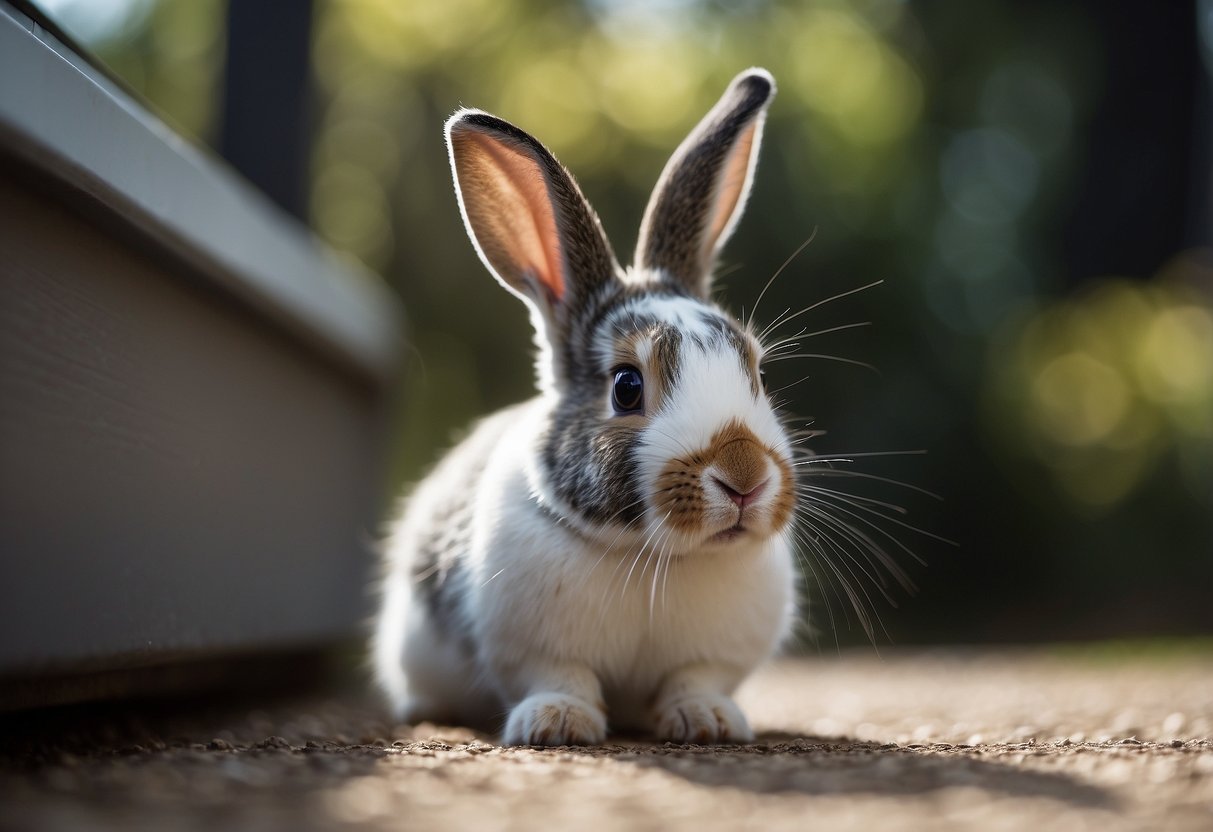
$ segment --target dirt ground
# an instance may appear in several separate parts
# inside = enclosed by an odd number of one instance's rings
[[[535,828],[754,830],[805,829],[1213,829],[1213,653],[1206,649],[1158,654],[1072,649],[1022,652],[862,652],[777,663],[749,681],[739,697],[760,738],[746,747],[676,746],[615,737],[602,748],[499,748],[492,737],[442,725],[393,726],[361,695],[314,697],[242,708],[201,706],[187,713],[161,708],[114,708],[68,724],[45,716],[6,720],[9,736],[0,743],[0,829],[142,830]]]

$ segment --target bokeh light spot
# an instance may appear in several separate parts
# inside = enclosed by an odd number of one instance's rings
[[[1138,364],[1143,388],[1147,395],[1158,401],[1179,403],[1199,400],[1213,396],[1213,315],[1209,310],[1193,306],[1183,306],[1161,310],[1149,324],[1141,341]]]
[[[1033,153],[1020,141],[1005,131],[993,128],[979,128],[962,133],[946,149],[941,164],[941,186],[948,201],[955,210],[977,223],[1006,223],[1016,219],[1035,195],[1040,168]]]
[[[1106,439],[1126,414],[1130,401],[1129,389],[1117,371],[1086,353],[1073,352],[1054,359],[1039,372],[1032,387],[1033,418],[1049,437],[1060,443],[1070,445],[1090,445]]]

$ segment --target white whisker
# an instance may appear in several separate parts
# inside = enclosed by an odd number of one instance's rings
[[[792,320],[817,308],[834,301],[875,287],[882,284],[884,280],[878,280],[868,284],[849,290],[842,292],[810,305],[788,317],[783,321],[781,325],[785,325]]]
[[[815,353],[793,353],[795,354],[780,355],[767,360],[770,362],[774,362],[800,358],[829,360],[852,365],[863,367],[871,371],[879,376],[882,375],[878,369],[869,363],[827,354]]]
[[[811,553],[815,552],[824,556],[817,547],[815,538],[810,537],[809,530],[793,525],[792,530],[794,539],[807,551],[796,550],[797,557],[808,570],[813,577],[814,585],[821,588],[822,598],[827,608],[827,617],[834,635],[836,649],[839,649],[837,628],[834,617],[833,609],[829,597],[830,584],[822,580],[813,564]],[[841,601],[835,587],[835,596]]]
[[[843,539],[855,546],[873,567],[882,566],[890,572],[907,591],[912,591],[914,586],[908,575],[868,536],[860,530],[818,508],[807,508],[807,515],[823,523],[830,529],[842,535]],[[887,592],[888,584],[883,572],[877,572],[875,576],[860,564],[861,568],[890,604],[896,608],[896,602]]]
[[[807,496],[818,495],[824,495],[842,500],[858,507],[869,506],[878,506],[903,515],[908,515],[908,510],[903,506],[863,495],[858,495],[818,486],[810,485],[806,483],[798,483],[796,487],[798,492]]]
[[[815,227],[806,240],[788,257],[768,280],[761,291],[751,311],[750,321],[753,321],[760,304],[768,289],[783,272],[812,242],[815,238],[817,233],[817,228]]]
[[[791,388],[807,380],[813,376],[809,374],[788,385],[785,385],[771,392],[769,395],[775,395],[783,391]]]
[[[872,457],[918,455],[925,455],[927,450],[919,449],[920,450],[885,451],[820,455],[815,455],[810,459],[793,462],[792,466],[838,462],[852,462],[854,459]]]
[[[874,632],[866,609],[855,589],[832,558],[826,556],[822,549],[823,556],[822,561],[834,574],[847,597],[869,639],[875,647]],[[840,552],[841,550],[837,543],[831,538],[823,535],[820,539]],[[852,571],[852,577],[858,580]],[[849,625],[849,616],[846,617]],[[846,612],[844,607],[844,616]]]
[[[665,515],[662,521],[656,524],[653,529],[645,540],[633,561],[631,567],[626,575],[620,591],[620,599],[622,600],[626,593],[627,586],[634,571],[650,542],[655,534],[662,529],[663,525],[672,513],[672,510]]]
[[[650,627],[653,622],[659,576],[665,551],[672,540],[673,528],[669,527],[663,537],[658,552],[651,586],[649,604],[649,615]]]
[[[896,518],[889,516],[867,506],[850,501],[834,492],[824,491],[823,496],[830,497],[852,505],[858,510],[863,511],[924,536],[952,546],[959,546],[956,542]],[[874,528],[880,528],[861,515],[856,515],[839,506],[834,506],[838,511],[843,511]],[[910,552],[915,559],[923,563],[920,557]]]
[[[942,496],[936,493],[918,486],[895,479],[847,469],[823,469],[825,470],[811,472],[810,477],[826,477],[833,476],[859,478],[877,481],[915,491],[940,501],[945,500]]]
[[[806,332],[807,328],[803,328],[796,334],[776,342],[764,351],[767,353],[785,346],[791,343],[795,343],[799,339],[806,339],[841,331],[873,325],[871,321],[865,321],[835,326],[812,332]]]

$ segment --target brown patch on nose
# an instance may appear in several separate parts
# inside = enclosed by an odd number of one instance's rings
[[[694,529],[702,523],[707,503],[701,482],[703,472],[710,465],[715,465],[718,478],[729,488],[741,495],[746,495],[763,486],[769,477],[766,459],[772,459],[778,471],[777,492],[771,505],[771,529],[781,529],[787,523],[794,509],[795,497],[792,472],[789,464],[770,448],[766,447],[749,428],[739,421],[733,421],[716,433],[702,451],[670,460],[658,477],[655,507],[671,526],[684,530]],[[777,476],[769,475],[774,482]]]
[[[746,495],[750,493],[767,479],[766,452],[762,445],[751,434],[750,437],[740,437],[731,440],[718,449],[715,458],[719,478],[731,489],[741,495]]]

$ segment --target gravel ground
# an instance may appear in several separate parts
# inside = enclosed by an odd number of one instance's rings
[[[893,653],[877,658],[871,651],[778,663],[753,678],[739,696],[760,737],[745,747],[676,746],[615,737],[604,748],[508,749],[465,729],[431,725],[393,726],[361,695],[314,697],[249,707],[201,705],[186,713],[161,706],[77,711],[70,720],[54,715],[8,718],[0,751],[0,829],[374,829],[693,828],[698,830],[854,829],[1213,829],[1213,652],[1203,650],[1157,655],[1074,651]]]

